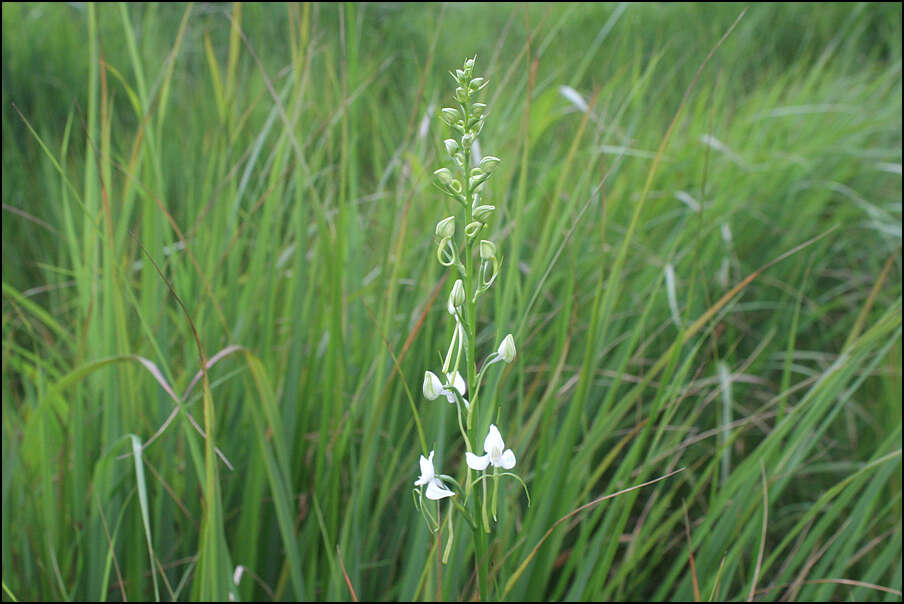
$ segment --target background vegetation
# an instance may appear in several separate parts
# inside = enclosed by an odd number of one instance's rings
[[[448,71],[476,52],[478,71],[490,79],[483,151],[504,159],[490,186],[503,269],[492,296],[484,297],[478,347],[486,353],[513,331],[520,356],[486,386],[504,405],[503,433],[532,492],[530,508],[514,482],[506,487],[488,562],[495,595],[507,599],[839,599],[900,601],[902,585],[901,395],[901,4],[753,5],[695,79],[695,75],[744,6],[683,4],[427,5],[56,5],[4,3],[2,15],[2,414],[2,571],[4,599],[226,599],[237,564],[247,569],[234,596],[243,599],[470,599],[475,591],[469,530],[457,531],[448,566],[437,564],[439,537],[430,534],[411,501],[419,453],[413,408],[436,441],[439,469],[456,467],[462,454],[449,405],[423,400],[419,384],[447,341],[443,274],[432,253],[433,225],[451,210],[429,183],[447,133],[435,113],[452,99]],[[568,514],[602,496],[678,471],[665,480]]]

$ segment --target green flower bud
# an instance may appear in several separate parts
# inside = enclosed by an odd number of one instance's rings
[[[480,89],[487,83],[485,78],[481,77],[475,77],[469,84],[469,88],[472,92]]]
[[[473,221],[465,227],[465,233],[468,239],[472,239],[478,235],[480,231],[483,227],[483,223],[477,221]]]
[[[467,102],[468,98],[468,94],[463,87],[457,87],[455,93],[455,97],[457,101],[463,104]]]
[[[450,306],[456,307],[461,307],[464,303],[466,298],[463,283],[461,279],[457,279],[453,287],[449,300]]]
[[[459,145],[456,140],[449,138],[451,139],[445,139],[444,144],[447,152],[450,156],[454,156],[454,155],[459,149]]]
[[[434,176],[433,185],[448,195],[457,199],[460,201],[462,186],[458,180],[454,179],[450,170],[446,168],[440,168],[434,172]]]
[[[455,216],[450,216],[437,223],[435,233],[438,239],[444,239],[454,237],[455,227]]]
[[[473,113],[478,116],[479,116],[483,113],[487,106],[486,104],[482,103],[475,103],[472,107]]]
[[[475,57],[466,59],[464,63],[464,67],[469,70],[473,68],[475,62],[476,56],[475,54]]]
[[[484,171],[488,173],[492,173],[496,167],[501,161],[499,158],[492,156],[484,156],[480,162],[480,168]]]
[[[441,168],[434,171],[434,182],[441,188],[450,188],[454,179],[450,170],[446,168]]]
[[[496,258],[496,252],[497,252],[495,244],[491,241],[487,240],[481,240],[479,246],[480,256],[482,260],[488,261]]]
[[[444,123],[449,126],[453,126],[460,118],[460,114],[459,110],[452,108],[447,108],[441,109],[441,118]]]
[[[489,218],[495,210],[495,206],[491,205],[481,205],[475,208],[474,207],[472,214],[474,219],[484,223],[486,223]]]

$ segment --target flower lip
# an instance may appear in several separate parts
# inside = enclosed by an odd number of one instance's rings
[[[426,495],[427,499],[436,500],[447,497],[454,496],[454,492],[446,488],[440,479],[436,475],[433,463],[433,459],[435,451],[431,451],[427,459],[422,454],[419,460],[421,475],[414,483],[415,486],[420,486],[427,485]]]

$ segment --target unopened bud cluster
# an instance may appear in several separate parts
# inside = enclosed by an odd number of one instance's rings
[[[451,74],[457,85],[455,96],[458,106],[443,108],[440,113],[442,121],[459,134],[459,139],[449,138],[444,141],[444,149],[455,164],[455,171],[445,168],[437,169],[433,175],[433,183],[436,188],[465,208],[464,234],[466,248],[470,251],[473,241],[477,240],[494,214],[496,207],[483,201],[483,186],[495,171],[501,160],[493,156],[484,156],[475,166],[470,163],[472,145],[482,131],[488,114],[486,104],[475,101],[476,96],[488,83],[485,78],[473,76],[474,59],[468,59],[462,68]],[[455,217],[450,216],[438,222],[436,227],[437,257],[442,266],[455,267],[463,277],[467,269],[459,256],[459,249],[455,242]],[[478,270],[477,287],[472,295],[474,300],[491,286],[498,273],[499,265],[495,245],[488,240],[479,240],[481,264]]]

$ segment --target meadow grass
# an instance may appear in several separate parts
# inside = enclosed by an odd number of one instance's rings
[[[477,593],[471,533],[458,529],[447,564],[440,564],[447,533],[430,534],[411,499],[424,430],[442,468],[461,464],[458,426],[445,401],[424,400],[420,376],[437,364],[451,333],[445,302],[450,285],[434,254],[433,225],[454,208],[430,183],[449,133],[436,114],[450,99],[449,71],[474,54],[490,83],[483,153],[505,157],[487,186],[503,265],[476,330],[476,347],[488,351],[512,331],[519,356],[485,383],[482,396],[500,403],[531,502],[513,482],[500,490],[500,513],[484,562],[492,600],[810,600],[839,599],[900,601],[902,586],[901,383],[901,4],[757,5],[729,5],[57,5],[7,4],[3,6],[2,164],[3,168],[2,575],[4,600],[315,600],[466,600]]]

